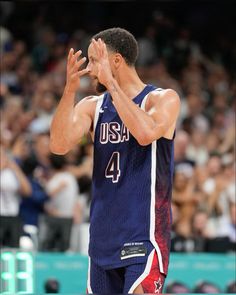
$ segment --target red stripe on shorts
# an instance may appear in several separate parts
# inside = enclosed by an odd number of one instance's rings
[[[162,293],[163,288],[165,279],[165,275],[162,273],[160,273],[159,264],[157,255],[156,250],[153,257],[152,265],[149,274],[141,283],[144,293],[155,293],[157,294]]]

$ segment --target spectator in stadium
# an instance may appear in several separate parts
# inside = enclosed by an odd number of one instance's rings
[[[181,163],[185,163],[188,164],[193,167],[195,166],[195,162],[189,159],[187,155],[187,148],[191,141],[189,134],[185,131],[181,129],[179,131],[178,129],[176,133],[175,144],[175,165],[177,165]]]
[[[51,172],[51,165],[49,157],[50,156],[49,143],[49,133],[45,132],[47,133],[32,134],[31,142],[32,146],[32,152],[33,156],[37,159],[38,165],[36,170],[35,171],[35,175],[39,181],[40,179],[43,184],[50,176]]]
[[[40,215],[44,212],[44,205],[45,203],[48,199],[49,198],[45,190],[37,179],[34,174],[34,172],[38,165],[36,158],[32,156],[30,156],[22,162],[22,169],[27,177],[31,185],[32,191],[31,195],[27,198],[22,199],[21,203],[20,204],[20,216],[22,220],[24,225],[32,225],[36,227],[37,229],[38,225],[38,219]]]
[[[183,283],[179,281],[175,281],[173,282],[169,282],[171,283],[167,284],[165,291],[165,293],[174,294],[181,294],[190,293],[191,290]]]
[[[13,248],[19,247],[19,242],[20,236],[22,232],[22,225],[21,221],[19,217],[19,210],[21,199],[21,197],[29,197],[32,191],[31,186],[27,178],[24,173],[18,165],[10,155],[8,155],[6,151],[2,145],[0,147],[0,219],[1,223],[0,234],[0,246],[15,247]]]
[[[20,167],[16,164],[14,160],[10,158],[5,149],[1,145],[0,149],[1,153],[0,168],[1,175],[0,180],[1,184],[0,197],[1,202],[0,211],[0,216],[18,216],[19,212],[19,208],[21,196],[26,197],[30,196],[32,192],[31,186],[24,173]]]
[[[227,153],[228,154],[224,154],[221,158],[222,168],[220,180],[217,182],[220,182],[220,190],[219,203],[222,213],[222,217],[228,218],[229,220],[230,213],[229,213],[231,205],[232,205],[236,204],[236,191],[235,186],[236,188],[235,171],[235,166],[233,154]]]
[[[139,56],[137,60],[137,66],[141,66],[144,67],[152,64],[158,57],[156,43],[156,37],[157,31],[155,26],[153,25],[148,25],[145,29],[144,35],[140,38],[138,39],[139,47]]]
[[[64,156],[62,156],[51,154],[49,158],[53,171],[52,175],[46,184],[46,190],[50,198],[50,199],[45,205],[45,209],[48,214],[52,216],[58,217],[62,217],[73,218],[75,223],[81,223],[81,207],[78,198],[79,194],[79,190],[78,185],[76,179],[70,172],[66,171],[66,160]]]
[[[193,290],[194,293],[212,294],[216,294],[221,293],[221,291],[219,287],[215,284],[211,282],[207,281],[203,281],[199,283],[198,283]]]
[[[236,281],[233,281],[231,282],[226,286],[225,293],[231,293],[235,294],[236,292]]]
[[[236,204],[234,203],[230,203],[230,207],[229,212],[230,210],[230,216],[229,218],[225,217],[223,217],[220,219],[216,233],[216,236],[219,237],[228,237],[232,244],[234,244],[234,250],[232,246],[232,250],[236,251],[236,247],[235,249],[236,243]]]
[[[205,193],[206,193],[207,197],[207,204],[209,215],[210,213],[209,217],[214,217],[219,216],[222,212],[218,201],[220,192],[221,192],[221,187],[218,187],[222,185],[221,176],[221,168],[222,170],[221,158],[219,154],[215,153],[211,155],[210,156],[205,169],[207,169],[207,176],[206,180],[202,184],[202,188]]]
[[[200,210],[196,211],[192,218],[191,226],[192,225],[191,233],[194,243],[194,252],[205,252],[206,250],[206,243],[208,238],[212,237],[212,232],[208,223],[208,215],[207,211],[203,210]]]
[[[191,231],[190,221],[192,216],[193,215],[198,202],[198,198],[196,198],[195,193],[196,186],[195,181],[193,175],[193,169],[189,166],[185,166],[185,164],[180,164],[176,166],[174,177],[174,183],[172,197],[172,202],[177,206],[179,211],[179,215],[178,228],[181,229],[181,228],[188,231],[184,233],[188,236],[190,235]]]
[[[60,291],[60,284],[58,280],[54,278],[50,278],[46,279],[46,280],[44,284],[44,289],[45,293],[56,294],[54,293],[59,293]]]
[[[42,95],[43,96],[38,96],[39,101],[35,101],[35,118],[31,121],[29,127],[28,125],[28,130],[32,132],[32,133],[36,133],[41,132],[39,133],[47,132],[49,131],[52,118],[55,106],[56,100],[55,96],[53,92],[47,92]]]

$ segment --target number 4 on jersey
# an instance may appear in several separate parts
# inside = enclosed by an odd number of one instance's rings
[[[113,153],[109,161],[105,171],[105,177],[108,178],[112,178],[112,182],[115,183],[117,183],[119,179],[120,175],[120,156],[119,152],[113,152]]]

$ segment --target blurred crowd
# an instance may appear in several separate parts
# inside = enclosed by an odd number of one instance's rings
[[[173,226],[172,231],[172,251],[178,252],[233,251],[236,243],[235,158],[235,111],[236,83],[225,59],[224,52],[215,50],[214,55],[203,53],[201,41],[192,39],[190,30],[186,27],[176,31],[170,19],[158,15],[146,28],[144,34],[138,37],[140,53],[137,63],[137,71],[143,81],[164,88],[171,88],[177,91],[181,98],[182,106],[175,139],[175,168],[173,184],[172,205]],[[91,140],[87,137],[64,157],[51,154],[49,148],[49,130],[52,117],[65,85],[67,55],[70,48],[82,49],[85,56],[90,37],[95,33],[81,28],[69,34],[54,31],[53,27],[41,21],[33,26],[30,42],[15,38],[14,33],[6,27],[1,27],[1,35],[0,122],[0,139],[1,151],[0,172],[1,200],[0,213],[1,217],[17,217],[24,226],[23,236],[27,236],[27,225],[38,228],[40,215],[44,214],[48,216],[68,218],[72,219],[74,226],[89,222],[89,208],[91,197],[91,183],[93,159],[93,149]],[[88,76],[86,76],[81,79],[81,87],[76,96],[77,101],[84,97],[95,93]]]

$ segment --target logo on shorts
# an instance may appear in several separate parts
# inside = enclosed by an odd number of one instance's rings
[[[159,294],[161,291],[162,285],[161,280],[159,277],[158,281],[154,281],[155,289],[155,291],[154,292]]]

